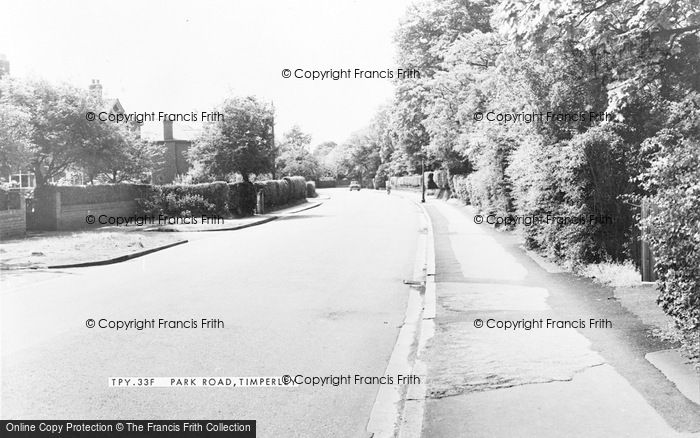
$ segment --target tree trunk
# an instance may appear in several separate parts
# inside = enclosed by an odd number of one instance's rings
[[[42,186],[46,184],[46,180],[42,172],[39,164],[35,164],[32,166],[35,176],[35,183],[37,187]]]

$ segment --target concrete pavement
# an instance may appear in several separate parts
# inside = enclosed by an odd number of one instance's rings
[[[422,436],[516,437],[657,437],[700,436],[700,407],[689,400],[643,357],[646,353],[666,348],[646,333],[649,328],[590,282],[564,273],[552,274],[545,272],[519,248],[520,243],[506,233],[499,233],[485,225],[476,225],[468,210],[456,208],[442,201],[428,200],[426,207],[434,226],[436,250],[436,269],[437,309],[435,334],[428,344],[428,388]],[[504,328],[508,321],[514,325],[520,321],[519,327]],[[573,326],[584,320],[586,328]],[[551,329],[545,325],[553,320]],[[541,320],[545,327],[536,326]]]
[[[109,376],[279,376],[287,374],[308,376],[353,375],[382,377],[405,316],[409,287],[402,282],[413,277],[420,212],[415,205],[398,198],[379,197],[374,193],[337,190],[323,206],[266,224],[232,233],[198,233],[201,237],[190,243],[115,265],[34,274],[41,280],[6,283],[2,290],[2,391],[0,410],[2,418],[167,419],[256,419],[260,436],[331,436],[348,437],[367,436],[366,425],[380,385],[376,384],[255,388],[174,388],[108,387]],[[87,320],[130,321],[154,318],[175,321],[219,319],[226,324],[223,328],[119,330],[86,327]]]

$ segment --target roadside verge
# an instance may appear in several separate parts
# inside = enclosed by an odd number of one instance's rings
[[[182,240],[170,244],[164,245],[146,250],[133,253],[109,259],[104,260],[70,264],[48,266],[49,269],[71,268],[80,267],[85,267],[105,265],[117,263],[137,258],[159,251],[189,242],[186,240]]]

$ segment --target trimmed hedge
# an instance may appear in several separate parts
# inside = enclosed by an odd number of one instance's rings
[[[290,200],[294,200],[305,199],[306,195],[306,181],[304,177],[299,176],[283,177],[283,179],[289,183],[290,187]]]
[[[240,216],[249,216],[254,214],[256,203],[256,188],[254,184],[249,182],[228,183],[228,198],[227,202],[229,211],[234,214]]]
[[[276,205],[283,205],[288,203],[291,199],[291,187],[288,181],[283,179],[281,180],[277,180],[279,189],[279,195],[280,193],[279,201],[281,203]]]
[[[316,188],[334,188],[338,186],[336,179],[331,177],[321,177],[323,178],[319,178],[316,182]]]
[[[271,181],[260,181],[255,183],[256,192],[262,191],[264,195],[265,207],[269,207],[273,206],[275,201],[279,197],[278,190],[278,186],[275,182],[270,180]]]
[[[313,198],[318,196],[316,192],[316,187],[314,182],[313,181],[310,181],[306,182],[306,197],[309,198]]]
[[[265,202],[266,206],[271,206],[278,205],[281,195],[281,189],[280,184],[278,180],[271,180],[258,183],[256,185],[263,189],[265,197]]]
[[[263,190],[265,198],[265,207],[277,207],[285,205],[292,201],[303,199],[307,196],[307,183],[304,177],[295,176],[297,177],[286,177],[281,180],[272,180],[257,182],[255,183],[257,190]]]

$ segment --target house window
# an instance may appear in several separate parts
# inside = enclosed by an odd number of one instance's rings
[[[11,173],[9,181],[17,184],[21,188],[31,188],[35,187],[35,177],[33,173],[17,173],[12,175]]]

